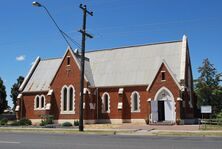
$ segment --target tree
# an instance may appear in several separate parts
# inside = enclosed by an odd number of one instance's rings
[[[2,114],[3,113],[6,108],[7,110],[7,106],[8,107],[6,98],[7,96],[6,92],[6,88],[5,88],[3,80],[0,78],[0,114]]]
[[[13,112],[15,109],[16,105],[17,97],[19,93],[19,88],[23,81],[24,81],[24,77],[20,76],[19,76],[16,83],[14,84],[13,85],[11,89],[11,93],[10,97],[12,98],[13,104]]]
[[[216,69],[213,64],[210,63],[209,59],[204,59],[202,63],[202,66],[198,68],[198,72],[200,73],[200,77],[196,80],[195,85],[195,91],[197,95],[197,101],[198,107],[202,106],[203,105],[211,105],[213,109],[213,113],[216,114],[221,111],[222,107],[222,88],[220,85],[220,84],[222,73],[218,73]]]

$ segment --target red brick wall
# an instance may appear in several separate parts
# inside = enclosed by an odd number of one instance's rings
[[[120,112],[117,107],[119,98],[118,91],[120,87],[116,88],[99,88],[99,107],[98,105],[99,111],[99,118],[102,119],[147,119],[149,115],[151,110],[150,107],[150,103],[146,101],[150,98],[153,100],[157,92],[160,88],[164,86],[169,89],[172,93],[173,94],[176,105],[176,118],[180,118],[180,102],[177,101],[177,98],[180,97],[180,92],[178,87],[170,74],[164,65],[162,65],[156,76],[154,81],[148,92],[147,90],[147,86],[140,86],[124,87],[124,92],[122,100],[123,100],[123,108]],[[140,112],[135,112],[131,113],[131,95],[133,91],[135,91],[139,92],[140,98]],[[102,101],[102,96],[104,92],[108,92],[110,97],[111,102],[110,103],[110,113],[101,113]],[[165,75],[166,81],[161,81],[161,71],[165,71]]]
[[[67,66],[67,64],[66,57],[63,61],[60,68],[55,77],[51,85],[51,88],[55,91],[53,92],[54,96],[52,98],[51,114],[53,114],[56,120],[57,119],[78,119],[79,117],[79,107],[80,89],[80,70],[72,56],[70,52],[71,51],[68,51],[65,57],[70,56],[70,66]],[[75,114],[60,114],[60,110],[61,94],[61,90],[64,85],[70,86],[68,85],[73,85],[75,90]],[[87,84],[85,81],[85,88]]]
[[[29,94],[24,94],[23,97],[23,105],[21,106],[22,114],[22,118],[36,119],[40,119],[42,114],[46,114],[46,111],[44,110],[34,110],[34,102],[35,96],[40,95],[44,95],[46,99],[46,103],[50,102],[49,101],[49,97],[46,94],[48,93],[27,93]]]
[[[151,86],[149,92],[149,98],[154,99],[157,92],[160,88],[164,86],[170,90],[174,97],[174,100],[176,104],[176,119],[179,119],[180,117],[180,102],[177,101],[177,98],[180,97],[180,91],[174,80],[167,69],[164,65],[163,63],[159,70],[152,85]],[[165,75],[166,81],[161,81],[162,77],[161,79],[161,71],[165,71]]]

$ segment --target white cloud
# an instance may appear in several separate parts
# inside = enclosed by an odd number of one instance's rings
[[[16,59],[18,61],[24,61],[26,56],[24,55],[19,55],[21,56],[17,56]]]

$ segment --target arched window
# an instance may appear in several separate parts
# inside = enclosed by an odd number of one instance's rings
[[[44,110],[45,108],[45,96],[43,95],[36,95],[34,101],[34,110]]]
[[[63,91],[63,110],[66,111],[67,111],[67,88],[65,87]]]
[[[40,101],[38,100],[40,100],[38,95],[37,97],[36,95],[35,102],[35,109],[39,109],[40,107]]]
[[[109,113],[110,111],[110,97],[108,93],[107,92],[103,94],[102,99],[102,112],[105,113]]]
[[[44,108],[45,106],[45,100],[44,96],[41,96],[41,108]]]
[[[73,88],[71,86],[69,89],[69,110],[72,111],[73,109]]]
[[[74,108],[75,92],[74,87],[72,85],[68,86],[65,85],[65,87],[64,85],[61,91],[61,114],[73,114],[75,113]]]
[[[131,95],[131,112],[140,112],[140,96],[138,92],[136,91],[134,91]]]

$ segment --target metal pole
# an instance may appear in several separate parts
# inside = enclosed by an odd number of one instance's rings
[[[83,11],[83,23],[82,30],[79,31],[82,33],[82,41],[81,58],[81,70],[80,75],[81,73],[80,88],[80,105],[79,109],[80,107],[79,118],[79,131],[84,131],[83,120],[83,98],[84,94],[83,96],[84,84],[84,75],[85,59],[85,39],[87,35],[88,37],[92,38],[92,36],[90,34],[86,33],[86,17],[87,13],[92,16],[94,14],[91,12],[87,11],[86,5],[82,6],[84,5],[80,4],[80,7]]]

